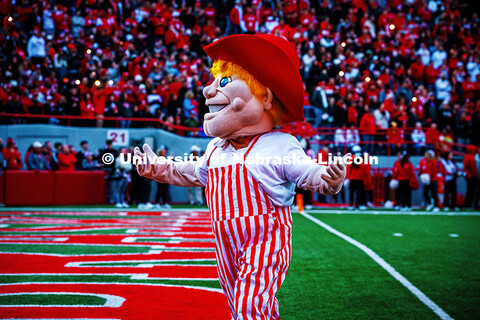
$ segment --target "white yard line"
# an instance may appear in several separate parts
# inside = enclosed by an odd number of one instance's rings
[[[403,276],[375,252],[366,246],[352,238],[344,234],[323,222],[303,211],[299,213],[299,214],[330,232],[331,233],[343,239],[361,250],[376,262],[392,276],[404,286],[423,303],[443,320],[454,320],[448,314]]]

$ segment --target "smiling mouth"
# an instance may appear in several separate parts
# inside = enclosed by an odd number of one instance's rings
[[[215,113],[220,111],[228,105],[226,104],[210,104],[212,105],[208,105],[208,106],[210,113]]]

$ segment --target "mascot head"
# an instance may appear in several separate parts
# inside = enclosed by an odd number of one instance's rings
[[[203,49],[214,61],[211,71],[215,79],[210,85],[205,87],[203,91],[209,111],[204,117],[204,130],[207,135],[227,139],[249,136],[269,131],[275,126],[294,121],[303,121],[303,84],[299,72],[299,62],[298,55],[294,47],[286,40],[278,36],[266,35],[233,35],[218,40]]]

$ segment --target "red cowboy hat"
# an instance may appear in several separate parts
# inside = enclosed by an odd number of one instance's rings
[[[237,64],[253,75],[256,79],[269,88],[283,105],[285,113],[282,123],[298,121],[304,121],[303,110],[304,93],[303,83],[299,71],[299,58],[296,50],[288,41],[281,37],[271,35],[264,34],[260,35],[234,35],[225,37],[214,42],[204,47],[205,53],[214,60],[224,60]]]

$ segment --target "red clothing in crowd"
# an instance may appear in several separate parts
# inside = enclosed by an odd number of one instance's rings
[[[429,160],[425,158],[422,158],[419,163],[417,168],[420,170],[420,174],[424,174],[426,173],[430,175],[430,180],[432,181],[436,181],[437,179],[437,161],[434,159]]]
[[[368,167],[365,165],[347,165],[347,173],[346,178],[350,180],[361,180],[364,182],[364,186],[368,180],[370,175],[368,171],[367,173]]]
[[[365,113],[361,119],[359,128],[361,134],[376,134],[376,125],[375,118],[372,114],[368,113]]]
[[[392,173],[393,171],[393,179],[400,180],[398,181],[405,180],[409,180],[416,179],[416,178],[413,165],[409,162],[405,163],[404,166],[401,166],[401,162],[400,161],[396,161],[393,168]]]
[[[391,127],[387,129],[387,137],[388,143],[395,144],[399,144],[404,143],[404,137],[403,130],[399,128],[395,127]]]
[[[467,154],[465,155],[464,162],[464,171],[466,174],[466,178],[471,178],[478,177],[477,166],[476,167],[475,157],[476,152],[477,154],[477,149],[478,148],[473,145],[469,145],[468,147],[467,145]]]
[[[62,171],[74,171],[75,169],[75,165],[77,160],[75,154],[75,153],[64,154],[62,153],[58,155],[59,170]]]
[[[21,156],[16,147],[13,147],[9,148],[5,148],[1,151],[4,157],[6,162],[6,166],[7,170],[21,170],[23,166],[22,159],[21,161]]]
[[[352,124],[358,125],[358,112],[356,108],[357,107],[351,106],[347,108],[348,122],[350,124],[354,123]]]
[[[426,130],[426,143],[429,144],[433,144],[437,142],[440,135],[439,131],[436,128],[430,127]]]

